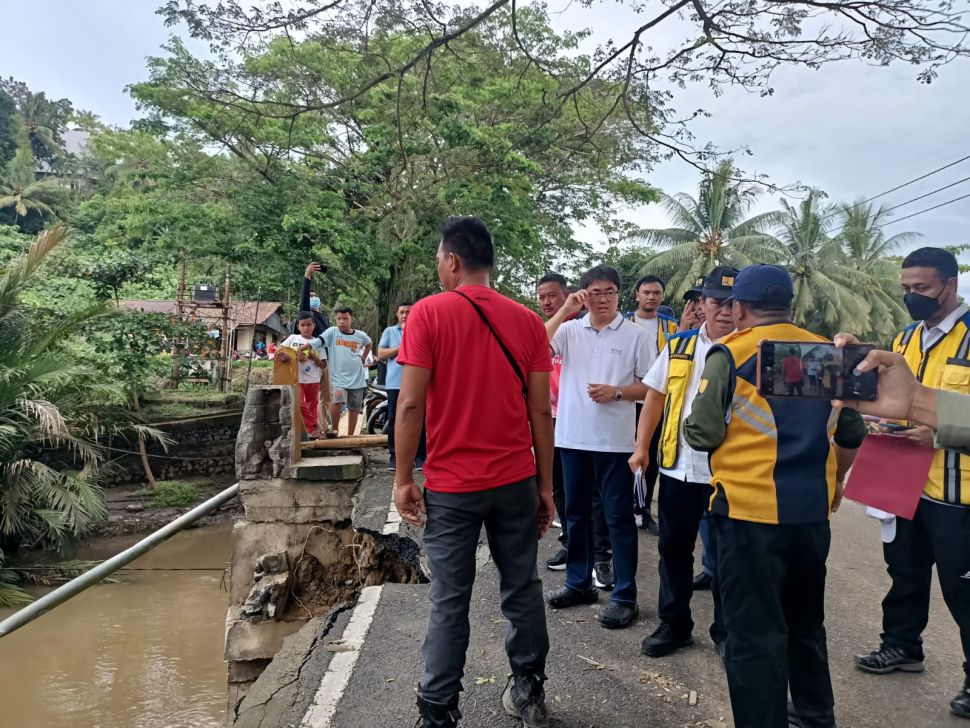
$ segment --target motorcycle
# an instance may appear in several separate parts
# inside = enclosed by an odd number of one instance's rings
[[[387,394],[383,386],[368,380],[367,387],[368,391],[364,403],[364,413],[366,432],[370,434],[386,434],[388,426],[388,405]]]

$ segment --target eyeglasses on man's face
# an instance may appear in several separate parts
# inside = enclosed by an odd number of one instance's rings
[[[612,289],[604,290],[598,289],[587,289],[588,296],[590,299],[597,300],[608,301],[614,298],[618,295],[618,289]]]

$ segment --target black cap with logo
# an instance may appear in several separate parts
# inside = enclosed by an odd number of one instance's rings
[[[704,281],[702,290],[702,294],[706,297],[722,300],[732,297],[735,280],[739,270],[730,266],[718,266],[710,273]]]

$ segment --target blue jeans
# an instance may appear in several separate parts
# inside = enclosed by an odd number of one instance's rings
[[[598,489],[613,550],[614,587],[611,598],[614,603],[636,605],[637,597],[635,578],[637,566],[637,531],[633,509],[633,475],[628,465],[629,453],[609,453],[560,448],[564,475],[568,535],[567,554],[566,586],[577,591],[587,591],[593,588],[592,571],[595,559],[594,548],[592,506],[594,488]]]
[[[716,573],[716,556],[711,547],[709,516],[709,512],[705,512],[700,522],[699,531],[703,546],[702,559],[702,564],[704,573],[713,578]]]

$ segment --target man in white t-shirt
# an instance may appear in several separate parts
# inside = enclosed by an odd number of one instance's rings
[[[698,391],[707,354],[717,341],[735,329],[731,306],[724,303],[730,298],[737,269],[723,266],[714,269],[705,282],[700,303],[706,321],[700,328],[674,334],[644,380],[648,390],[638,427],[637,448],[629,462],[631,469],[646,468],[652,456],[659,464],[660,491],[658,500],[660,572],[659,625],[642,643],[641,650],[647,656],[660,657],[693,643],[690,604],[693,588],[693,555],[700,522],[707,510],[713,490],[707,453],[693,450],[684,439],[683,422],[689,415]],[[713,585],[715,604],[715,623],[711,628],[711,635],[720,653],[723,648],[725,634],[720,623],[719,595],[715,577]],[[649,433],[659,431],[659,447],[651,454]]]
[[[657,359],[660,352],[664,350],[668,338],[679,330],[679,321],[660,312],[665,294],[665,285],[662,279],[654,275],[645,275],[638,280],[633,288],[638,309],[627,319],[646,329],[648,336],[648,369]],[[654,457],[644,469],[644,481],[646,488],[644,503],[640,504],[640,527],[654,535],[659,535],[659,530],[651,512],[658,471],[656,460]],[[659,435],[656,431],[653,435],[651,452],[655,454]],[[636,408],[637,421],[639,422],[643,402],[638,402]]]
[[[639,613],[635,578],[637,563],[637,534],[632,501],[633,478],[626,463],[635,445],[635,403],[643,398],[647,389],[640,381],[647,373],[648,346],[646,330],[624,319],[618,311],[619,275],[615,269],[601,264],[584,273],[578,291],[570,295],[561,309],[545,324],[553,356],[562,358],[555,438],[563,463],[568,534],[566,584],[561,590],[546,595],[547,604],[557,609],[596,602],[599,594],[593,582],[594,552],[592,537],[592,490],[599,489],[613,550],[613,588],[610,605],[599,612],[598,621],[606,628],[623,628],[633,623]],[[585,305],[590,313],[578,319],[568,320]]]

